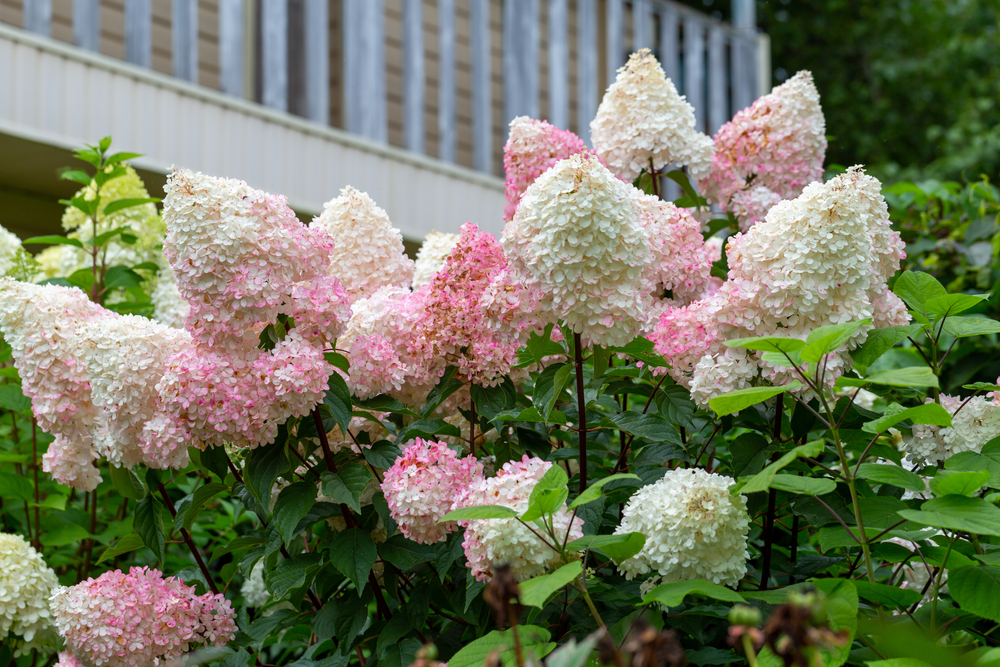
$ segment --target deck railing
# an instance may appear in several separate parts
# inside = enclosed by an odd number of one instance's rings
[[[52,37],[56,22],[64,39],[88,50],[115,53],[115,39],[123,43],[118,57],[142,67],[158,67],[195,84],[200,74],[219,90],[377,141],[386,142],[490,173],[499,173],[500,152],[508,121],[519,114],[545,118],[557,126],[572,129],[586,139],[603,90],[632,51],[648,46],[694,107],[701,130],[711,133],[769,86],[768,40],[753,27],[753,0],[734,0],[732,26],[668,0],[170,0],[72,0],[72,16],[53,16],[53,0],[0,0],[0,20],[15,22],[36,33]],[[102,25],[102,18],[117,10],[124,15],[119,27]],[[398,68],[400,85],[389,85],[389,69]],[[159,38],[159,64],[154,64],[154,42]],[[399,66],[387,64],[387,50],[399,61]],[[165,29],[170,35],[168,47],[162,44]]]

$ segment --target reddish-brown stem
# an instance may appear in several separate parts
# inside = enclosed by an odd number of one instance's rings
[[[195,560],[205,579],[207,584],[213,593],[218,594],[219,591],[200,553],[187,530],[181,527],[180,532],[184,541]],[[176,517],[176,510],[162,482],[159,485],[160,494],[172,517]]]
[[[580,472],[579,493],[583,493],[587,485],[587,437],[586,404],[584,389],[582,342],[580,334],[576,333],[574,337],[574,342],[576,366],[576,384],[578,399],[579,450]]]
[[[36,420],[33,415],[32,420],[32,465],[34,481],[34,494],[35,504],[34,508],[35,538],[35,547],[40,553],[42,549],[40,541],[40,495],[38,475],[37,434]]]
[[[470,452],[474,457],[476,452],[475,445],[476,410],[475,402],[470,399],[470,416],[469,420],[470,426],[470,433],[469,438]]]

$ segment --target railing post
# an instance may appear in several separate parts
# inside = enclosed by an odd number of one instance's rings
[[[175,77],[196,83],[198,79],[198,29],[197,0],[172,0],[172,32],[173,72]]]
[[[439,46],[438,118],[439,144],[438,155],[440,159],[450,162],[455,162],[456,135],[455,130],[456,116],[455,67],[455,0],[438,0]]]
[[[245,35],[244,26],[246,22],[244,0],[220,0],[219,9],[219,41],[220,81],[222,92],[239,97],[244,97],[244,81]]]
[[[548,105],[548,121],[555,126],[565,129],[569,128],[569,48],[567,36],[568,10],[568,0],[549,0],[548,5]]]
[[[281,111],[288,110],[288,0],[262,0],[261,9],[261,71],[262,91],[261,100],[264,105]]]
[[[708,113],[709,133],[713,134],[728,120],[727,107],[727,77],[724,53],[725,49],[725,35],[721,26],[711,26],[709,30],[708,57]]]
[[[491,92],[490,39],[490,0],[470,0],[470,18],[472,86],[473,137],[474,165],[477,170],[491,173],[493,168]]]
[[[23,15],[24,29],[47,37],[51,36],[52,7],[51,0],[24,0]]]
[[[704,68],[704,25],[700,20],[693,18],[685,18],[684,23],[684,93],[689,103],[694,107],[696,124],[696,129],[701,132],[705,132],[705,91]]]
[[[663,6],[659,12],[660,22],[660,62],[666,76],[671,80],[679,91],[681,87],[679,79],[678,34],[678,18],[676,9],[670,6]]]
[[[424,153],[424,97],[425,77],[424,62],[422,0],[403,0],[403,85],[404,107],[404,138],[406,149],[420,153]]]
[[[387,141],[384,24],[384,9],[382,0],[343,0],[344,87],[346,124],[348,131],[383,143]]]
[[[642,48],[653,48],[653,43],[652,35],[653,29],[650,2],[647,0],[633,0],[632,5],[633,32],[632,51],[635,52]]]
[[[590,123],[596,115],[598,104],[598,68],[597,53],[598,49],[596,0],[576,0],[577,16],[577,65],[578,69],[577,88],[578,135],[590,145]]]
[[[538,70],[539,32],[539,13],[538,0],[504,0],[503,41],[505,123],[509,123],[514,117],[525,115],[536,119],[539,115],[539,74]]]
[[[305,56],[305,78],[306,114],[311,121],[327,125],[329,121],[329,38],[328,0],[305,0],[304,12]]]
[[[100,0],[74,0],[73,9],[73,26],[74,44],[82,48],[96,52],[100,51]]]
[[[151,66],[151,24],[152,20],[150,0],[125,0],[125,58],[128,62],[147,68]]]
[[[623,63],[623,12],[624,0],[605,0],[606,6],[605,28],[606,62],[606,85],[613,83],[616,79],[617,70]]]

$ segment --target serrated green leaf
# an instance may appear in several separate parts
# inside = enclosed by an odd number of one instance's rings
[[[500,652],[500,660],[503,667],[510,667],[514,662],[514,646],[512,631],[508,629],[503,631],[493,631],[471,642],[454,654],[448,661],[448,667],[482,667],[490,653],[496,650]],[[555,648],[557,644],[548,642],[551,636],[548,630],[536,626],[527,625],[517,627],[525,659],[531,657],[542,658]]]
[[[247,490],[265,513],[265,520],[270,518],[269,512],[271,488],[278,477],[283,475],[289,471],[291,466],[286,453],[284,442],[279,438],[274,442],[263,447],[259,447],[251,451],[244,464],[244,480]]]
[[[206,503],[212,498],[224,492],[230,490],[228,486],[222,483],[216,482],[210,482],[198,488],[193,495],[191,502],[183,512],[178,512],[178,518],[181,526],[186,530],[190,530],[191,526]]]
[[[160,513],[160,504],[151,494],[137,502],[133,522],[133,528],[140,537],[147,548],[154,552],[159,561],[163,562],[164,554],[165,538]]]
[[[980,498],[973,498],[957,495],[949,495],[924,502],[920,510],[899,510],[898,514],[903,518],[924,525],[984,535],[1000,536],[1000,509]]]
[[[20,385],[7,384],[0,386],[0,407],[16,412],[24,412],[31,409],[31,401],[24,395]]]
[[[924,312],[924,304],[931,299],[947,296],[947,291],[939,281],[928,273],[907,270],[900,274],[895,283],[892,291],[904,301],[912,310]]]
[[[962,338],[981,335],[986,335],[1000,333],[1000,322],[985,317],[969,316],[959,316],[957,317],[948,317],[945,321],[942,326],[944,333],[957,338]]]
[[[898,609],[910,607],[921,600],[921,595],[919,591],[878,583],[871,583],[865,580],[857,580],[853,582],[857,590],[859,597],[891,609]]]
[[[608,420],[616,427],[629,434],[655,442],[668,442],[681,445],[681,439],[676,427],[659,414],[644,413],[632,410],[610,416]]]
[[[568,477],[565,471],[558,465],[552,465],[532,489],[529,499],[528,508],[521,517],[523,521],[528,522],[535,521],[544,516],[548,516],[554,513],[563,506],[568,495],[568,490],[566,486],[568,482]]]
[[[436,546],[428,544],[419,544],[399,534],[395,534],[384,542],[377,545],[378,552],[382,559],[394,565],[402,571],[408,570],[422,563],[434,561],[436,553]]]
[[[334,372],[330,376],[328,383],[328,390],[325,394],[323,401],[337,425],[341,428],[341,432],[346,434],[352,417],[352,402],[350,392],[343,377],[338,373]]]
[[[733,391],[710,399],[709,404],[719,417],[739,412],[753,405],[767,400],[780,394],[797,389],[802,386],[798,380],[788,384],[775,387],[754,387]]]
[[[910,420],[915,424],[925,424],[941,426],[952,426],[951,414],[940,405],[936,403],[929,403],[905,409],[901,411],[861,425],[863,431],[874,434],[881,433],[905,420]]]
[[[947,295],[931,298],[926,301],[924,305],[924,309],[925,313],[939,317],[949,317],[958,314],[976,306],[987,298],[987,296],[963,294],[947,294]]]
[[[847,386],[860,387],[870,384],[876,384],[890,386],[926,388],[939,388],[938,378],[929,367],[920,366],[881,371],[875,373],[864,378],[851,378],[844,376],[837,379],[835,387],[839,388]]]
[[[900,342],[919,333],[922,328],[918,323],[914,325],[897,326],[874,329],[868,332],[866,340],[858,348],[850,353],[856,365],[866,368],[870,366],[879,358]]]
[[[437,522],[440,523],[448,521],[518,518],[518,512],[506,506],[497,505],[485,506],[486,505],[461,508],[448,513]]]
[[[416,420],[402,429],[397,436],[395,441],[397,445],[402,445],[415,438],[433,439],[438,440],[435,436],[444,435],[455,437],[461,437],[461,432],[458,427],[440,418],[428,418]]]
[[[931,491],[938,496],[946,496],[952,494],[966,496],[974,496],[989,481],[990,475],[987,471],[975,471],[959,472],[946,470],[940,471],[930,480]]]
[[[601,497],[602,493],[602,487],[606,484],[613,481],[629,479],[639,480],[640,478],[636,475],[628,473],[618,473],[595,481],[569,505],[569,509],[574,509],[577,507],[594,501]]]
[[[124,198],[109,202],[104,208],[103,213],[105,216],[109,216],[119,211],[138,206],[149,204],[155,204],[161,200],[157,198]]]
[[[79,542],[90,537],[90,533],[83,527],[77,524],[71,523],[66,523],[55,528],[45,531],[40,538],[41,543],[45,546],[50,547],[60,547]]]
[[[789,353],[800,350],[806,346],[806,342],[801,339],[777,336],[765,336],[761,337],[753,337],[736,339],[724,341],[725,346],[733,348],[739,348],[757,351],[780,353],[784,352]]]
[[[808,334],[806,346],[799,351],[802,360],[809,363],[817,363],[826,355],[835,351],[845,344],[861,325],[871,324],[870,318],[858,321],[819,327]]]
[[[801,495],[818,496],[826,495],[836,490],[836,481],[832,479],[779,474],[775,474],[771,480],[769,487],[775,489]]]
[[[24,245],[33,244],[64,245],[71,245],[79,248],[83,248],[83,244],[80,240],[57,235],[42,236],[30,237],[22,242]]]
[[[377,550],[369,531],[356,528],[350,528],[340,532],[330,546],[329,555],[330,561],[338,570],[352,581],[359,592],[364,590],[371,569],[378,557]]]
[[[123,554],[131,552],[144,547],[145,545],[141,537],[138,534],[132,533],[122,537],[118,540],[110,547],[104,550],[97,562],[97,564],[110,560]]]
[[[740,594],[726,587],[703,580],[690,580],[661,585],[655,588],[644,597],[641,604],[645,605],[655,603],[659,603],[667,607],[675,607],[680,605],[688,595],[696,594],[710,598],[727,602],[741,603],[745,600]]]
[[[824,443],[820,441],[814,441],[797,447],[784,454],[776,461],[770,464],[759,473],[751,477],[742,479],[733,487],[732,491],[746,494],[765,491],[769,489],[775,475],[782,469],[800,457],[807,457],[814,458],[820,455],[824,448]]]
[[[639,553],[645,545],[646,538],[643,534],[635,532],[610,535],[588,535],[573,541],[566,546],[568,551],[582,551],[588,549],[598,550],[606,554],[617,563],[621,562]]]
[[[316,502],[316,487],[314,482],[300,481],[292,484],[282,489],[276,501],[272,511],[273,517],[273,523],[278,529],[284,542],[288,545],[296,534],[296,528],[301,520],[306,515]]]
[[[328,471],[322,474],[322,488],[324,493],[332,498],[338,503],[343,503],[356,512],[360,512],[360,498],[372,477],[371,473],[367,467],[359,463],[352,461],[341,467],[336,473]]]
[[[276,600],[284,598],[286,594],[294,589],[309,585],[312,579],[319,570],[322,563],[322,556],[317,552],[310,552],[297,555],[290,559],[283,560],[271,571],[265,570],[265,584]]]
[[[862,463],[855,478],[866,480],[880,484],[888,484],[912,491],[922,493],[926,491],[925,483],[920,476],[900,466],[888,464]]]
[[[523,605],[532,607],[543,608],[549,597],[562,589],[582,573],[582,561],[574,561],[559,568],[551,573],[535,577],[519,584],[520,592],[519,600]]]
[[[991,566],[973,566],[954,569],[950,569],[948,573],[948,592],[963,610],[995,622],[1000,622],[1000,568]]]
[[[110,478],[115,488],[123,497],[138,500],[144,498],[149,491],[143,481],[131,468],[112,466],[110,468]]]

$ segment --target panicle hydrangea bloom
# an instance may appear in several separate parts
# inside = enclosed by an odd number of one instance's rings
[[[559,555],[516,519],[483,519],[458,522],[465,528],[463,545],[469,569],[478,580],[485,581],[492,577],[492,566],[508,564],[518,581],[523,581],[542,574],[559,563]],[[511,461],[505,464],[495,477],[480,480],[469,487],[467,493],[457,500],[455,508],[480,505],[502,505],[521,513],[527,509],[531,491],[553,463],[525,455],[521,461]],[[579,518],[572,519],[564,504],[553,516],[556,536],[563,540],[569,532],[569,541],[582,537],[583,521]]]
[[[21,250],[23,250],[20,238],[5,228],[0,225],[0,276],[6,275],[15,265],[15,260]]]
[[[187,317],[190,313],[190,305],[184,300],[178,288],[173,270],[168,263],[163,261],[158,272],[156,285],[151,293],[151,299],[153,306],[153,319],[168,326],[176,328],[183,328]]]
[[[505,276],[532,294],[541,321],[561,319],[589,343],[621,346],[636,337],[645,326],[646,312],[653,302],[645,269],[652,259],[648,230],[644,225],[631,187],[618,180],[594,157],[576,155],[558,163],[537,179],[527,190],[513,220],[504,227],[501,242],[508,259],[508,271]],[[488,298],[494,307],[501,294],[493,291]]]
[[[729,487],[735,480],[699,469],[669,470],[665,476],[653,484],[643,487],[630,498],[623,510],[621,523],[614,533],[639,532],[646,536],[645,546],[638,554],[622,562],[618,568],[629,579],[654,571],[663,577],[662,584],[695,579],[704,579],[720,585],[736,586],[746,572],[749,520],[744,495],[730,495]]]
[[[43,469],[60,482],[80,490],[91,491],[100,483],[99,471],[92,465],[95,422],[98,411],[92,402],[90,382],[79,352],[80,328],[87,323],[112,316],[110,312],[91,302],[81,290],[53,285],[37,285],[1,278],[0,283],[0,331],[12,348],[14,363],[22,380],[23,392],[31,399],[33,412],[41,428],[56,437],[43,458]]]
[[[308,283],[305,289],[318,289],[321,283],[336,281],[327,275],[333,241],[323,229],[304,227],[288,206],[285,197],[268,194],[251,188],[243,181],[210,177],[185,170],[176,170],[169,176],[163,206],[167,230],[164,251],[173,269],[180,294],[190,304],[189,329],[196,340],[209,345],[240,347],[244,336],[275,320],[278,314],[301,315],[296,307],[303,299],[292,298],[295,287],[301,283]],[[325,332],[328,338],[337,337],[343,322]],[[347,314],[339,303],[327,303],[333,313]]]
[[[700,297],[709,283],[712,260],[701,231],[701,225],[686,209],[680,208],[653,195],[641,194],[639,190],[634,190],[641,215],[641,221],[648,231],[652,256],[647,268],[648,278],[658,295],[667,289],[673,294],[668,303],[684,305]]]
[[[263,577],[264,567],[264,563],[262,559],[256,563],[253,568],[249,577],[246,578],[241,586],[240,593],[249,608],[259,609],[264,606],[270,598],[270,594],[266,587]]]
[[[221,594],[195,595],[193,587],[174,577],[164,578],[158,570],[133,567],[127,575],[118,570],[110,571],[71,587],[58,587],[51,597],[51,605],[55,623],[69,650],[84,661],[97,667],[141,667],[164,664],[202,645],[223,646],[235,636],[235,616],[229,601]]]
[[[667,371],[676,382],[690,389],[691,376],[695,367],[704,356],[718,347],[718,323],[714,316],[722,304],[718,297],[700,300],[683,307],[668,308],[661,314],[655,329],[648,337],[654,344],[656,352],[663,356],[670,365]]]
[[[502,249],[493,235],[478,230],[476,225],[466,222],[461,229],[460,240],[447,259],[445,265],[426,286],[410,298],[419,299],[421,307],[410,342],[410,354],[416,359],[417,366],[426,373],[425,383],[434,384],[448,365],[455,365],[458,378],[479,385],[493,385],[503,377],[517,360],[518,343],[498,334],[486,324],[486,314],[480,307],[480,300],[490,284],[505,267],[506,259]]]
[[[385,211],[376,205],[368,194],[349,186],[342,190],[339,197],[326,203],[323,213],[311,222],[309,228],[326,232],[333,240],[335,245],[330,253],[329,272],[337,276],[352,300],[370,296],[378,289],[387,286],[409,286],[413,275],[414,262],[406,256],[400,231],[394,227]]]
[[[699,181],[699,189],[706,198],[727,210],[734,210],[744,230],[763,216],[776,199],[790,199],[799,195],[807,184],[821,179],[826,146],[825,121],[811,72],[801,71],[747,108],[738,112],[731,121],[722,126],[716,135],[711,175]],[[752,190],[737,200],[734,195],[752,185]]]
[[[433,277],[444,265],[446,259],[459,240],[459,234],[443,233],[432,231],[425,238],[421,246],[417,252],[411,286],[415,290],[430,282]]]
[[[506,179],[505,186],[506,202],[504,214],[505,220],[509,221],[513,218],[522,195],[537,178],[557,162],[578,153],[591,154],[592,152],[576,134],[570,131],[561,129],[542,120],[538,120],[525,116],[518,116],[511,121],[508,139],[504,147],[504,168]]]
[[[74,654],[68,651],[61,651],[58,656],[58,660],[54,667],[86,667]]]
[[[177,329],[134,315],[114,316],[99,319],[82,327],[79,347],[84,365],[90,380],[93,405],[103,410],[103,422],[108,432],[104,443],[111,447],[98,447],[98,452],[114,465],[132,467],[139,463],[159,469],[184,467],[188,461],[187,448],[169,440],[163,441],[155,431],[146,430],[146,425],[162,410],[156,385],[165,373],[168,359],[191,344],[191,337],[186,330]]]
[[[597,153],[615,174],[631,184],[644,168],[659,171],[667,165],[686,166],[694,179],[702,179],[710,173],[712,158],[712,139],[696,130],[694,109],[677,91],[673,82],[666,77],[659,63],[647,48],[631,54],[627,64],[618,70],[616,81],[609,86],[590,126],[592,140]]]
[[[381,486],[392,517],[405,537],[421,544],[429,544],[444,541],[449,533],[457,530],[456,522],[438,523],[441,518],[451,510],[455,501],[469,486],[482,480],[482,465],[472,456],[461,459],[446,443],[429,441],[417,438],[385,473]]]
[[[0,644],[9,643],[16,647],[17,654],[28,650],[53,623],[48,601],[52,589],[59,584],[55,573],[44,561],[39,553],[19,535],[0,533]]]
[[[962,407],[966,399],[956,396],[940,395],[940,405],[953,415],[951,427],[945,427],[926,425],[915,425],[912,429],[912,436],[904,438],[903,448],[909,458],[916,462],[931,464],[940,463],[956,453],[967,451],[979,452],[985,444],[994,438],[1000,437],[1000,405],[994,404],[988,396],[974,396]],[[929,404],[933,399],[926,399]]]

